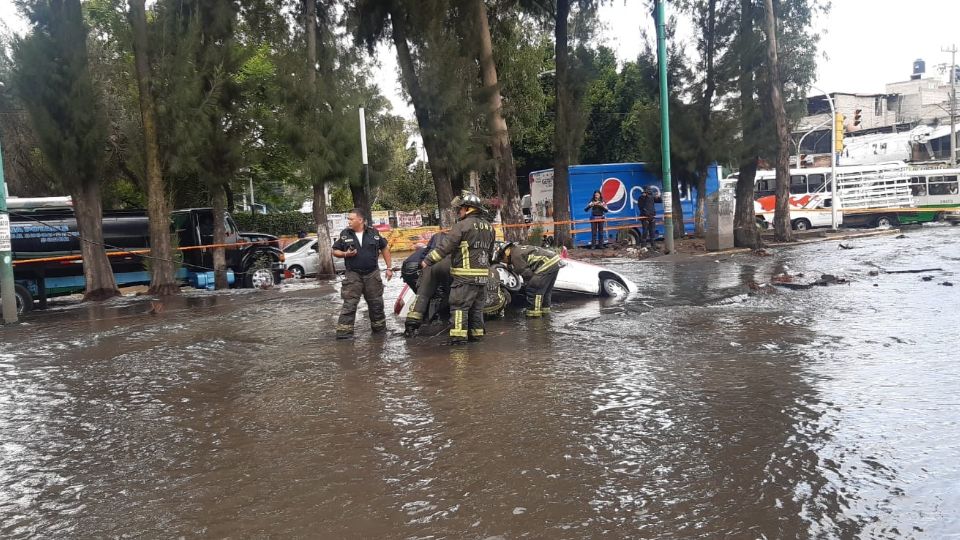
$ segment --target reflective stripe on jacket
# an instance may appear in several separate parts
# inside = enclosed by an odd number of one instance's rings
[[[451,275],[455,278],[467,278],[478,283],[485,283],[488,276],[495,235],[492,225],[475,213],[469,215],[454,225],[425,259],[428,265],[436,264],[447,255],[451,255]]]
[[[510,250],[510,259],[509,263],[513,267],[514,271],[527,279],[534,274],[540,274],[548,272],[559,267],[561,257],[553,251],[541,247],[522,245],[514,245]]]

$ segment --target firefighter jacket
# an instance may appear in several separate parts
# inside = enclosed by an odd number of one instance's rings
[[[495,234],[491,224],[477,215],[473,213],[456,223],[434,249],[430,251],[424,260],[430,266],[440,261],[447,255],[451,255],[451,275],[455,281],[479,284],[485,284],[488,278]]]
[[[527,281],[535,274],[543,274],[559,268],[561,257],[553,251],[541,247],[522,245],[515,245],[510,248],[509,264],[513,267],[514,271]]]

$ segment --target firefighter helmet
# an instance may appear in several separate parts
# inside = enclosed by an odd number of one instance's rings
[[[506,251],[515,245],[513,242],[506,242],[496,251],[494,262],[497,263],[502,263],[506,264],[505,258],[506,258]]]
[[[476,195],[471,192],[465,190],[458,199],[460,203],[455,206],[460,207],[471,207],[480,210],[485,210],[481,199]]]

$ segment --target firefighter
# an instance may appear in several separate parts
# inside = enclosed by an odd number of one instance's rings
[[[552,251],[541,247],[522,245],[507,243],[498,252],[497,261],[508,265],[524,279],[527,304],[525,315],[532,318],[550,314],[552,290],[559,272],[561,259],[559,255]]]
[[[492,224],[484,218],[485,210],[479,197],[465,190],[460,200],[456,200],[459,220],[421,263],[424,268],[437,264],[447,256],[451,256],[451,267],[452,285],[449,297],[452,325],[450,332],[451,343],[456,344],[471,340],[480,340],[484,335],[483,310],[486,298],[485,288],[489,278],[490,264],[495,236]]]
[[[386,264],[386,277],[389,281],[393,276],[391,256],[386,239],[374,228],[367,226],[361,210],[354,208],[348,214],[348,227],[341,232],[332,247],[332,253],[335,257],[344,258],[346,271],[341,290],[343,304],[336,328],[336,339],[348,339],[353,337],[355,316],[361,296],[366,299],[372,332],[376,333],[385,331],[386,327],[383,296],[383,283],[380,277],[378,259],[381,254]]]
[[[451,257],[445,257],[440,262],[425,268],[422,268],[416,291],[417,295],[414,306],[408,311],[405,323],[404,337],[414,337],[422,324],[429,315],[429,307],[432,300],[439,290],[441,298],[446,298],[451,278]]]

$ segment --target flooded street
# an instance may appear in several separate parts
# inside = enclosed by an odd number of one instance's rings
[[[151,316],[149,299],[124,297],[101,306],[61,306],[0,330],[0,537],[149,537],[490,538],[714,538],[723,536],[761,538],[941,538],[960,535],[960,369],[956,357],[960,310],[960,277],[960,227],[930,227],[879,237],[813,244],[756,254],[642,262],[620,258],[601,261],[636,281],[641,292],[626,300],[558,297],[552,319],[525,321],[518,310],[488,324],[486,342],[450,349],[442,335],[404,340],[402,321],[388,315],[389,335],[370,335],[362,303],[355,342],[333,340],[340,287],[302,283],[267,291],[192,292]],[[749,295],[751,287],[784,272],[811,280],[825,273],[847,278],[848,284]],[[387,286],[388,311],[401,290],[398,278]],[[883,272],[941,267],[925,274]]]

